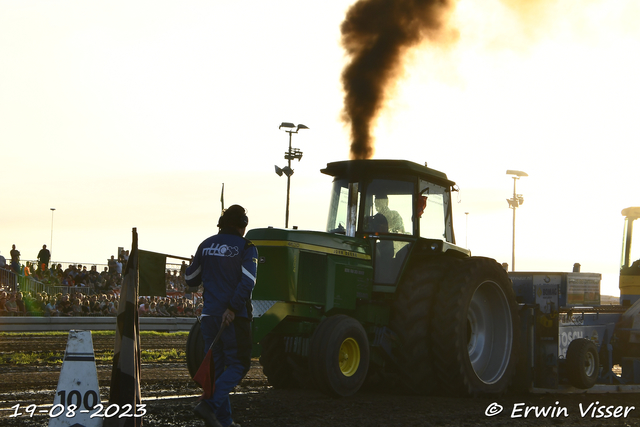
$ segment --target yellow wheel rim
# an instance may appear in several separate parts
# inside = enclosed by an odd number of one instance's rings
[[[339,355],[339,366],[343,375],[348,377],[352,376],[357,372],[360,362],[360,350],[357,341],[352,338],[346,338],[340,346]]]

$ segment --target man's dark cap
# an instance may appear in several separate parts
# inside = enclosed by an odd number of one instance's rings
[[[243,228],[248,225],[248,218],[246,214],[246,210],[242,206],[238,205],[233,205],[226,209],[223,213],[218,222],[217,226],[221,228],[226,227],[234,227]]]

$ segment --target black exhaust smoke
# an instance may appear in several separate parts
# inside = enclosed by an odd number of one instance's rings
[[[422,42],[425,38],[436,41],[451,41],[452,32],[445,32],[448,15],[452,10],[456,0],[359,0],[350,8],[344,21],[341,25],[342,44],[351,60],[342,73],[342,82],[345,95],[342,120],[351,127],[351,138],[350,159],[367,159],[373,156],[374,146],[371,134],[371,128],[385,100],[385,94],[393,85],[402,72],[402,58],[407,49]]]

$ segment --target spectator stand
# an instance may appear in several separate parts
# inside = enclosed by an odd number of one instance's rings
[[[72,286],[62,283],[63,277],[56,275],[48,274],[40,280],[37,279],[43,275],[34,269],[29,276],[25,275],[22,269],[23,274],[17,275],[12,272],[15,281],[18,285],[17,289],[12,289],[15,291],[29,292],[33,295],[43,293],[50,295],[61,294],[80,293],[88,295],[92,295],[96,293],[95,287],[90,284],[81,284]],[[62,271],[66,271],[72,266],[96,266],[97,271],[100,272],[99,266],[106,266],[106,264],[86,264],[67,262],[52,262],[50,266],[60,266]],[[37,261],[26,260],[25,263],[30,262],[33,266],[37,266]]]
[[[107,264],[63,262],[51,262],[49,269],[42,270],[37,267],[37,260],[24,260],[18,275],[9,268],[0,268],[0,290],[16,297],[19,293],[24,300],[26,309],[23,313],[0,314],[0,316],[48,317],[83,316],[114,316],[119,300],[122,275],[109,273]],[[176,258],[183,260],[181,264],[164,260],[164,282],[166,293],[165,297],[141,297],[150,303],[158,304],[161,300],[170,313],[162,314],[157,312],[149,313],[149,317],[194,317],[201,314],[202,300],[202,292],[188,292],[184,276],[187,258],[161,254],[169,258]],[[67,301],[76,305],[76,310],[65,310],[60,307],[60,301]],[[99,282],[88,278],[95,266],[94,278],[97,271],[102,278]],[[49,301],[53,304],[52,310],[45,306]],[[24,267],[28,263],[34,265],[30,270]],[[67,280],[72,271],[75,280]],[[88,306],[78,308],[78,301],[81,306]]]

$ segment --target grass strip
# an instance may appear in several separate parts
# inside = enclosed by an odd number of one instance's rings
[[[44,365],[58,365],[63,363],[64,351],[31,351],[29,352],[6,352],[0,353],[0,365],[9,366],[15,365],[28,366],[35,365],[39,366]],[[184,350],[170,349],[165,349],[161,350],[141,350],[141,362],[146,363],[160,363],[164,362],[177,363],[186,362],[186,354]],[[110,363],[113,359],[113,351],[108,351],[98,351],[94,352],[96,362],[101,363]]]

